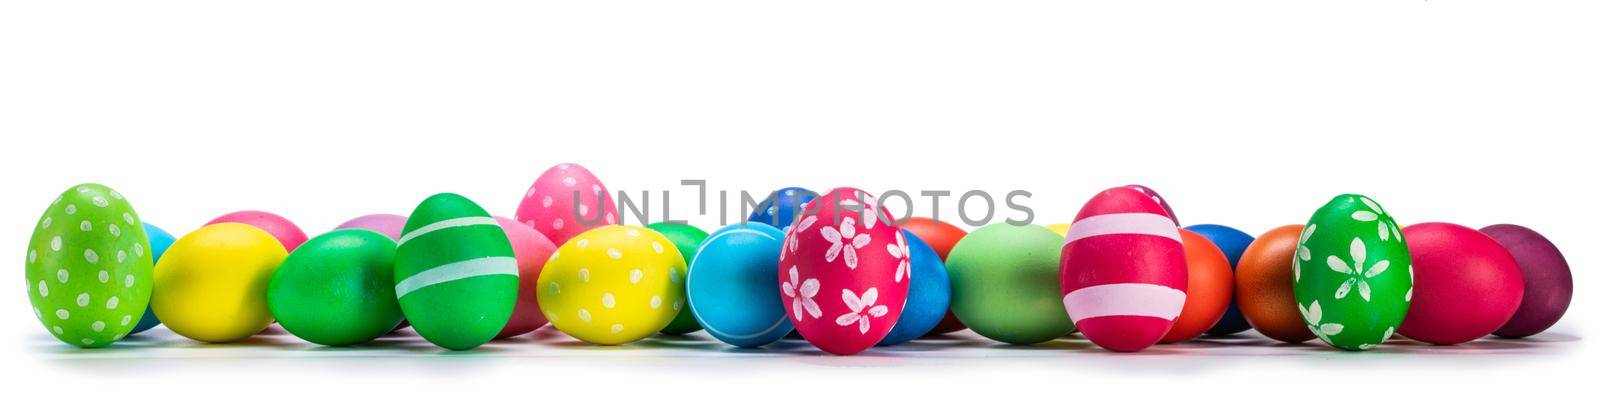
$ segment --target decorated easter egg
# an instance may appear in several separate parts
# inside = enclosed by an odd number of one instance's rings
[[[1057,233],[1063,238],[1067,238],[1067,230],[1072,229],[1072,224],[1069,222],[1058,222],[1058,224],[1045,225],[1045,229],[1051,231],[1049,232]]]
[[[499,216],[493,216],[509,240],[518,267],[519,285],[517,293],[517,300],[509,321],[496,337],[502,338],[520,335],[534,330],[547,324],[543,312],[538,306],[536,295],[539,275],[545,264],[557,248],[550,240],[527,225]]]
[[[773,287],[780,284],[777,270],[783,243],[783,231],[763,223],[746,223],[724,227],[704,240],[690,265],[686,286],[690,308],[707,332],[719,341],[742,347],[757,347],[777,341],[794,329],[786,315],[781,292]]]
[[[159,319],[173,332],[194,340],[217,343],[238,341],[260,332],[273,321],[266,299],[269,284],[275,271],[287,256],[285,249],[271,234],[254,226],[227,222],[205,226],[180,238],[166,251],[154,270],[154,291],[150,303]]]
[[[594,229],[575,236],[557,249],[540,273],[538,301],[548,320],[557,329],[577,339],[594,344],[613,345],[633,342],[657,333],[671,322],[686,303],[683,287],[687,265],[670,240],[659,232],[643,227],[627,225],[614,225]]]
[[[230,213],[218,217],[206,223],[207,225],[223,223],[237,223],[250,225],[261,229],[269,233],[283,245],[287,251],[291,252],[308,240],[307,235],[297,226],[286,218],[267,212],[250,210]]]
[[[1057,233],[1063,238],[1067,238],[1067,230],[1072,229],[1072,224],[1069,222],[1061,222],[1061,224],[1057,224],[1045,225],[1045,229],[1051,231],[1049,232]]]
[[[787,187],[773,192],[754,207],[754,209],[745,222],[765,224],[785,230],[794,224],[794,219],[800,212],[801,207],[817,197],[817,193],[801,187]]]
[[[1129,187],[1107,189],[1091,198],[1079,212],[1071,226],[1060,253],[1062,302],[1077,327],[1088,340],[1104,348],[1121,352],[1139,351],[1156,343],[1167,334],[1185,304],[1188,273],[1181,236],[1175,223],[1159,200],[1151,198],[1150,192]]]
[[[1063,237],[1037,225],[1020,226],[997,222],[977,229],[958,242],[946,260],[952,291],[951,308],[959,319],[975,332],[987,338],[1007,343],[1025,345],[1043,342],[1058,338],[1073,331],[1073,325],[1066,309],[1061,304],[1060,253]]]
[[[119,193],[106,186],[95,184],[80,184],[61,193],[40,218],[29,242],[25,272],[28,296],[35,314],[46,330],[63,343],[85,348],[105,347],[125,337],[144,313],[152,291],[152,258],[146,233],[130,203]]]
[[[516,220],[532,227],[558,245],[564,244],[568,239],[585,231],[602,226],[617,224],[617,209],[606,187],[588,170],[579,164],[563,163],[550,168],[538,177],[526,192],[516,212]]]
[[[685,264],[691,264],[700,245],[709,236],[706,232],[688,224],[659,222],[645,226],[656,231],[667,237],[673,244],[683,258]],[[680,311],[673,321],[660,331],[663,334],[678,335],[690,333],[701,329],[692,311]]]
[[[1406,337],[1425,342],[1444,345],[1462,343],[1489,335],[1509,321],[1521,302],[1524,289],[1522,273],[1512,255],[1491,237],[1471,228],[1449,223],[1421,223],[1408,226],[1403,230],[1412,261],[1412,275],[1416,290],[1405,293],[1411,298],[1411,305],[1397,332]]]
[[[1230,265],[1230,273],[1237,268],[1242,254],[1254,240],[1250,235],[1241,231],[1227,226],[1207,224],[1189,226],[1184,228],[1204,237],[1214,244],[1222,251]],[[1230,299],[1230,303],[1222,318],[1210,329],[1205,333],[1209,335],[1226,335],[1238,333],[1251,328],[1240,311],[1236,299]]]
[[[804,205],[802,217],[787,232],[778,270],[786,308],[792,310],[787,315],[805,339],[822,350],[839,355],[856,354],[880,342],[895,327],[905,303],[911,277],[907,249],[891,216],[883,212],[872,195],[853,188],[837,188]]]
[[[903,220],[901,226],[904,231],[909,231],[927,244],[937,254],[942,266],[942,262],[947,258],[950,251],[959,241],[967,235],[966,231],[948,222],[921,217],[912,217]],[[926,334],[943,334],[963,330],[967,328],[955,315],[953,311],[947,311],[941,322]]]
[[[1224,253],[1206,238],[1192,231],[1180,229],[1188,274],[1186,296],[1181,312],[1173,322],[1173,326],[1160,341],[1164,343],[1187,341],[1204,333],[1216,324],[1227,310],[1232,297],[1234,281],[1232,269]]]
[[[403,317],[394,290],[394,263],[396,244],[392,239],[372,231],[351,229],[335,231],[313,238],[289,255],[272,275],[267,288],[267,304],[272,315],[286,331],[309,342],[331,346],[343,346],[363,343],[384,335],[396,327]]]
[[[893,345],[903,343],[927,334],[940,323],[948,313],[951,293],[950,280],[944,263],[933,249],[914,234],[902,229],[901,235],[904,241],[897,241],[895,245],[907,247],[909,251],[898,254],[910,258],[907,272],[916,276],[911,281],[904,308],[898,321],[890,332],[878,345]]]
[[[1167,200],[1154,190],[1148,187],[1136,184],[1132,184],[1125,186],[1146,195],[1153,199],[1159,204],[1166,215],[1176,224],[1178,221],[1175,213],[1169,204]]]
[[[393,240],[398,240],[402,235],[407,218],[403,216],[391,214],[373,214],[357,217],[349,220],[335,227],[336,230],[353,229],[360,229],[372,231],[388,237]]]
[[[157,264],[164,253],[176,239],[176,238],[169,233],[149,223],[142,223],[149,241],[148,247],[152,260]],[[138,320],[136,326],[128,333],[131,335],[148,330],[160,324],[159,320],[154,314],[153,309],[147,305],[143,317]]]
[[[1269,338],[1286,343],[1297,343],[1312,339],[1316,336],[1306,326],[1299,311],[1294,292],[1296,257],[1304,225],[1287,225],[1270,230],[1253,241],[1241,255],[1235,274],[1235,297],[1241,313],[1251,327]]]
[[[1411,301],[1412,261],[1405,240],[1389,213],[1373,200],[1361,195],[1347,194],[1338,196],[1315,212],[1301,234],[1294,265],[1294,292],[1304,323],[1321,340],[1337,348],[1349,350],[1364,350],[1374,348],[1390,337],[1405,318]]]
[[[435,345],[452,350],[470,349],[491,341],[507,325],[517,301],[519,281],[518,262],[508,237],[496,220],[477,204],[458,194],[442,193],[426,198],[410,215],[398,244],[395,260],[395,292],[404,315],[416,333]]]
[[[1554,325],[1563,315],[1571,302],[1573,289],[1572,275],[1566,259],[1553,243],[1535,231],[1518,225],[1500,224],[1484,227],[1481,231],[1501,244],[1513,257],[1522,273],[1524,291],[1520,305],[1509,321],[1493,333],[1501,337],[1518,338],[1530,336],[1544,331]]]

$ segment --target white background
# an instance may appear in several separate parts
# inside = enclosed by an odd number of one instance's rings
[[[1271,346],[1256,335],[1237,345],[1206,341],[1120,356],[1067,340],[1033,348],[1004,347],[974,336],[846,357],[821,356],[801,342],[762,352],[736,352],[707,338],[606,348],[579,346],[551,331],[470,353],[442,354],[404,337],[370,349],[322,350],[282,334],[235,346],[198,345],[161,330],[106,351],[78,351],[54,341],[33,319],[22,289],[8,289],[0,303],[0,374],[13,405],[70,400],[118,403],[447,402],[451,404],[681,401],[876,405],[891,401],[1094,404],[1148,399],[1253,403],[1474,400],[1519,402],[1592,392],[1598,358],[1585,341],[1594,325],[1594,150],[1600,130],[1600,5],[1592,1],[749,1],[73,1],[6,1],[0,9],[0,261],[20,275],[29,230],[55,194],[78,182],[105,182],[129,196],[145,219],[180,235],[225,212],[255,208],[284,214],[314,235],[358,214],[404,213],[428,194],[453,190],[508,216],[535,175],[557,162],[582,162],[615,191],[673,190],[675,215],[695,207],[680,179],[708,179],[712,189],[764,191],[783,186],[1028,191],[1040,223],[1068,221],[1087,197],[1103,188],[1137,181],[1164,193],[1185,223],[1223,223],[1254,233],[1298,222],[1336,193],[1362,192],[1384,203],[1402,223],[1452,221],[1475,227],[1508,221],[1536,228],[1565,248],[1579,284],[1572,310],[1553,331],[1529,341],[1488,340],[1448,348],[1395,343],[1370,353],[1346,353],[1315,346]],[[716,229],[715,216],[688,216],[701,228]]]

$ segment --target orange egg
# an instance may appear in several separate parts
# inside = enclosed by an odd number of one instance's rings
[[[950,223],[923,217],[911,217],[905,219],[901,225],[902,229],[911,233],[924,241],[940,256],[941,260],[945,259],[956,243],[966,236],[967,232]],[[947,312],[946,317],[927,334],[943,334],[966,329],[966,326],[957,319],[952,312]]]
[[[1315,337],[1301,317],[1293,290],[1293,263],[1303,225],[1289,225],[1273,229],[1258,237],[1244,252],[1239,261],[1235,276],[1235,293],[1240,311],[1250,325],[1265,336],[1283,342],[1298,343]]]
[[[1224,253],[1213,243],[1206,238],[1192,231],[1180,229],[1188,273],[1187,293],[1182,310],[1167,334],[1161,339],[1162,343],[1180,342],[1195,338],[1208,330],[1220,320],[1228,309],[1234,290],[1233,271]]]

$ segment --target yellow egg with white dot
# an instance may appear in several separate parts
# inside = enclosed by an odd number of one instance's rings
[[[685,306],[684,288],[687,266],[674,245],[662,234],[642,226],[613,225],[590,230],[573,237],[559,247],[544,266],[537,283],[537,301],[545,316],[555,328],[577,339],[594,344],[613,345],[629,343],[654,335],[668,325]]]

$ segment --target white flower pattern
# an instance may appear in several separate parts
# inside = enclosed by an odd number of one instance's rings
[[[838,316],[835,321],[840,326],[848,326],[856,323],[861,334],[865,334],[870,331],[871,325],[870,319],[886,316],[888,309],[886,305],[876,305],[878,293],[876,288],[870,288],[858,297],[851,289],[843,289],[841,293],[842,299],[849,308],[850,312]]]
[[[1370,268],[1366,268],[1367,248],[1364,242],[1359,238],[1352,239],[1350,250],[1351,262],[1347,264],[1341,259],[1336,256],[1328,256],[1327,261],[1328,266],[1335,272],[1351,276],[1337,288],[1334,298],[1341,299],[1347,296],[1352,288],[1356,289],[1363,300],[1371,302],[1371,288],[1367,280],[1378,276],[1389,268],[1389,260],[1381,260],[1373,264]]]
[[[879,215],[876,198],[870,195],[866,195],[861,198],[866,203],[864,204],[853,199],[847,199],[840,202],[840,206],[845,207],[860,207],[860,214],[864,228],[870,230],[876,225]]]
[[[1389,218],[1383,218],[1384,212],[1382,208],[1375,202],[1365,197],[1358,198],[1370,210],[1360,210],[1356,211],[1351,214],[1352,219],[1363,222],[1377,222],[1379,240],[1387,242],[1390,238],[1391,234],[1395,237],[1397,241],[1403,242],[1405,238],[1401,235],[1400,228]]]
[[[817,217],[813,215],[801,219],[798,225],[790,228],[786,233],[785,241],[787,246],[787,250],[780,251],[780,260],[785,259],[788,253],[797,252],[799,243],[797,236],[808,229],[817,222]]]
[[[1301,262],[1312,260],[1312,255],[1306,244],[1307,242],[1317,229],[1317,224],[1312,224],[1299,236],[1299,244],[1296,250],[1296,255],[1299,260],[1293,263],[1293,269],[1295,281],[1299,281],[1301,272]]]
[[[822,312],[814,299],[820,288],[820,282],[815,278],[808,279],[801,283],[797,267],[791,266],[789,272],[789,281],[782,283],[782,290],[785,295],[791,298],[793,302],[792,308],[797,322],[804,320],[804,315],[809,314],[814,318],[822,318]]]
[[[847,217],[840,222],[840,226],[836,229],[831,226],[825,226],[820,231],[824,239],[831,243],[825,254],[825,260],[830,263],[843,254],[844,262],[849,269],[854,270],[858,264],[857,250],[863,249],[871,243],[871,236],[864,233],[857,233],[855,226],[855,218]]]
[[[1322,339],[1325,342],[1331,342],[1330,337],[1338,334],[1343,331],[1344,325],[1337,323],[1322,323],[1322,310],[1319,302],[1314,300],[1309,307],[1302,305],[1298,307],[1304,319],[1315,335]]]
[[[895,276],[895,282],[900,282],[904,279],[909,279],[911,271],[910,258],[910,253],[906,246],[905,240],[902,234],[895,232],[896,240],[894,244],[886,244],[886,248],[890,256],[898,260],[898,264]]]

